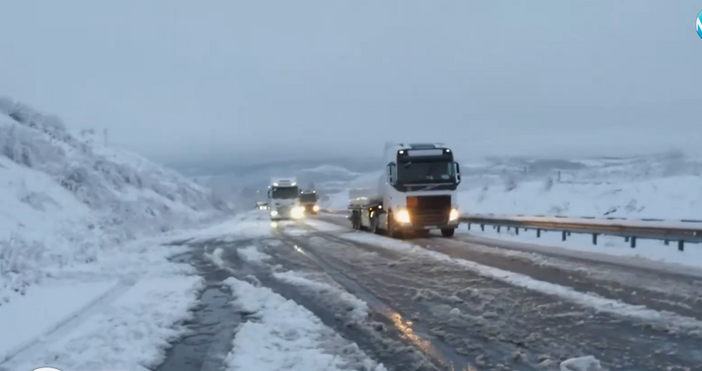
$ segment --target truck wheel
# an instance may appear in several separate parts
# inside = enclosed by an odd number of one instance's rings
[[[441,229],[441,235],[444,237],[450,237],[454,236],[455,230],[455,229],[451,228],[453,229]]]
[[[377,216],[374,215],[371,219],[370,217],[370,223],[369,232],[374,234],[378,234],[379,233],[378,226],[378,221]]]
[[[397,231],[394,224],[395,224],[393,215],[391,212],[387,214],[387,228],[388,236],[392,238],[402,239],[403,235],[401,231]]]

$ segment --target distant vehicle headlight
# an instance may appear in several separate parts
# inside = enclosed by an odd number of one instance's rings
[[[314,205],[313,207],[313,211],[318,212],[320,209],[318,205]]]
[[[294,219],[298,219],[303,217],[304,215],[304,208],[302,207],[293,207],[291,211],[291,217]]]
[[[396,221],[400,223],[409,223],[411,222],[409,212],[405,209],[401,209],[399,210],[393,214]]]
[[[272,210],[270,213],[270,215],[274,217],[278,215],[278,212],[276,210]]]
[[[450,211],[449,220],[452,221],[456,220],[460,217],[458,209],[455,209],[455,208]]]

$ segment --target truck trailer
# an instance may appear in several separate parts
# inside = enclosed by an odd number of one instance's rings
[[[384,158],[386,164],[384,173],[379,176],[377,190],[371,195],[350,200],[348,207],[351,213],[349,218],[354,229],[367,230],[373,233],[385,232],[392,237],[400,237],[411,234],[425,237],[432,230],[440,230],[443,237],[452,237],[459,222],[459,211],[457,203],[457,188],[461,181],[459,164],[454,161],[453,151],[442,143],[430,144],[403,144],[387,143],[385,147]]]

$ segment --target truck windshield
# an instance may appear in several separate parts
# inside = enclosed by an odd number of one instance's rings
[[[312,194],[301,194],[300,197],[300,201],[303,202],[316,202],[317,200],[316,194],[314,193],[310,193]]]
[[[272,187],[271,192],[271,198],[278,199],[293,199],[298,197],[299,193],[298,187]]]
[[[444,161],[424,162],[413,162],[400,163],[397,168],[398,182],[406,184],[454,183],[455,181],[455,170],[453,162]]]

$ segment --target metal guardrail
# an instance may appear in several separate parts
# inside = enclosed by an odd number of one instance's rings
[[[702,243],[702,221],[694,220],[684,220],[674,221],[659,219],[639,219],[609,218],[605,219],[590,217],[584,217],[578,218],[559,216],[550,217],[546,216],[528,216],[524,215],[502,216],[488,214],[486,215],[465,215],[460,218],[461,222],[468,225],[469,230],[472,224],[479,225],[481,230],[485,231],[485,225],[490,225],[499,232],[501,228],[514,229],[515,233],[519,234],[520,230],[536,230],[536,236],[540,237],[542,231],[560,232],[564,242],[571,233],[592,235],[592,243],[597,245],[597,236],[603,235],[624,237],[626,241],[630,243],[630,247],[635,248],[637,239],[644,239],[663,240],[667,246],[670,241],[678,241],[678,250],[683,251],[685,243]]]
[[[541,237],[542,232],[561,232],[562,241],[566,241],[572,233],[592,235],[592,244],[597,244],[599,236],[611,236],[622,237],[629,243],[631,248],[635,248],[638,239],[662,240],[667,246],[672,241],[677,242],[678,251],[684,251],[685,243],[702,243],[702,220],[687,219],[675,220],[656,219],[652,218],[642,219],[631,219],[615,217],[600,218],[588,216],[578,217],[535,215],[522,215],[472,214],[474,215],[462,215],[459,220],[463,224],[467,224],[469,230],[474,225],[479,225],[484,232],[486,225],[491,226],[499,232],[502,228],[513,229],[518,236],[521,231],[531,230],[536,231],[536,237]],[[334,214],[346,214],[348,210],[323,209],[323,212]]]

